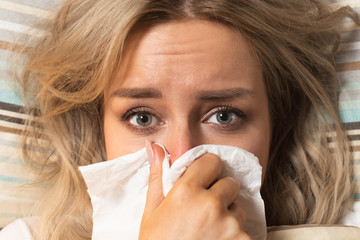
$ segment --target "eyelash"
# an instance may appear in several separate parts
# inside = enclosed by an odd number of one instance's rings
[[[153,114],[151,115],[157,116],[152,110],[145,107],[137,107],[133,108],[124,113],[121,117],[121,121],[126,121],[130,119],[133,115],[140,113]]]
[[[160,116],[150,109],[146,107],[136,107],[127,111],[122,115],[120,120],[127,123],[134,131],[141,133],[146,133],[150,134],[160,126],[155,126],[139,127],[134,125],[129,122],[130,118],[137,114],[143,113],[144,114],[150,114],[156,117],[156,118],[161,119],[161,117]],[[211,110],[206,113],[205,117],[202,118],[201,122],[203,122],[207,121],[210,117],[219,112],[228,112],[233,113],[240,119],[244,120],[248,117],[244,114],[245,113],[236,107],[231,105],[223,105],[221,106],[213,107]],[[208,124],[219,125],[217,126],[219,129],[226,130],[231,130],[233,129],[232,124],[227,125],[215,124],[209,122]],[[160,123],[164,123],[161,121],[160,119]]]
[[[243,111],[242,111],[236,107],[231,105],[221,105],[223,106],[218,106],[213,108],[206,114],[205,119],[207,119],[214,114],[218,113],[219,112],[230,112],[235,113],[236,116],[242,119],[246,119],[246,116]]]

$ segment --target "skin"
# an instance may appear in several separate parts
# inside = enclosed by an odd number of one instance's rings
[[[263,175],[266,168],[269,152],[271,129],[267,95],[260,64],[246,40],[237,32],[219,23],[200,20],[175,21],[155,26],[132,37],[124,55],[119,71],[115,74],[110,87],[105,93],[104,129],[107,157],[111,159],[136,151],[144,147],[146,141],[162,143],[170,154],[172,163],[188,150],[200,144],[213,144],[237,146],[255,154],[263,168]],[[217,179],[221,169],[221,161],[217,156],[210,154],[205,155],[191,165],[172,189],[166,198],[162,197],[161,184],[161,150],[152,145],[147,148],[154,153],[155,158],[151,160],[150,181],[146,210],[143,217],[140,239],[201,239],[209,234],[205,239],[246,239],[247,235],[240,229],[245,216],[239,207],[233,205],[234,196],[237,192],[237,183],[231,178]],[[205,209],[201,206],[209,202],[215,204]],[[166,233],[173,231],[173,235],[167,237],[163,229],[167,229]],[[209,217],[209,209],[214,209],[214,214]],[[186,226],[198,226],[190,231]],[[224,232],[229,232],[229,236],[225,237]]]

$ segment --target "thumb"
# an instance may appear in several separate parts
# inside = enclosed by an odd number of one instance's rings
[[[158,145],[153,143],[147,142],[146,147],[148,157],[150,165],[149,183],[148,187],[146,203],[144,212],[143,219],[146,219],[154,209],[156,209],[164,199],[162,183],[162,163],[165,156],[164,149]]]

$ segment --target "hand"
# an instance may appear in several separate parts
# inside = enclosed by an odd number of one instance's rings
[[[211,154],[206,154],[195,161],[191,165],[185,172],[182,177],[178,180],[165,198],[163,194],[162,183],[162,161],[164,157],[164,153],[160,146],[152,144],[153,154],[153,158],[150,162],[150,170],[149,185],[146,204],[141,224],[140,231],[139,240],[198,240],[203,239],[212,240],[247,240],[251,239],[242,229],[245,219],[245,213],[237,206],[233,203],[239,192],[239,184],[233,179],[228,177],[217,180],[221,170],[221,161],[218,156]]]

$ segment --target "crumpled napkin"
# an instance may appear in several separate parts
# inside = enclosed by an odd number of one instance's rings
[[[137,240],[143,212],[145,206],[150,166],[147,160],[146,148],[139,151],[112,160],[85,166],[79,168],[84,178],[87,185],[93,208],[93,240],[106,240],[116,239]],[[240,184],[240,192],[235,202],[237,204],[243,208],[247,215],[247,219],[244,229],[252,236],[254,240],[266,240],[266,226],[264,204],[260,194],[261,178],[262,169],[256,157],[252,154],[240,148],[228,146],[212,145],[200,145],[186,152],[170,166],[169,161],[169,155],[165,154],[165,158],[163,162],[163,190],[165,197],[173,185],[192,162],[202,155],[208,152],[218,155],[222,159],[223,167],[221,177],[230,176],[236,179]]]

